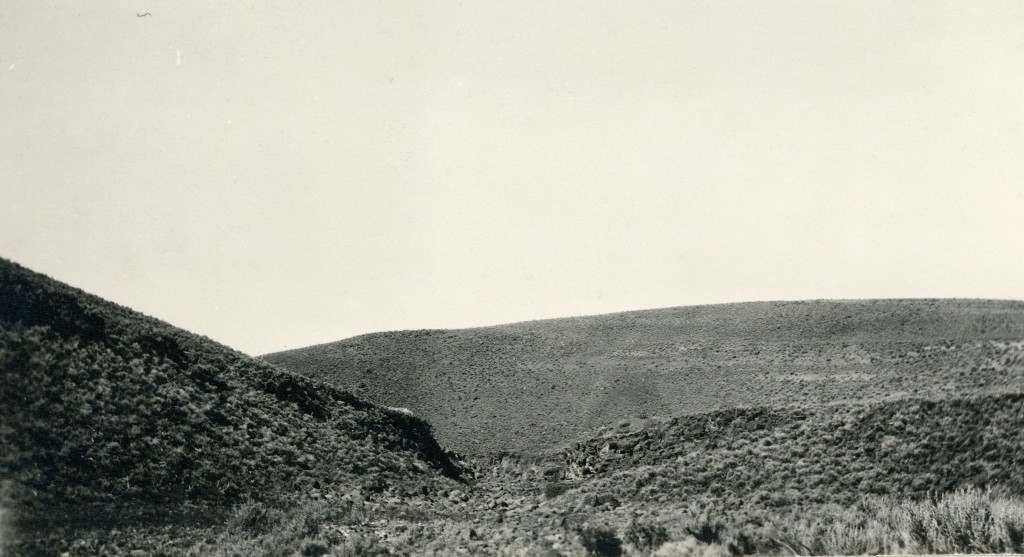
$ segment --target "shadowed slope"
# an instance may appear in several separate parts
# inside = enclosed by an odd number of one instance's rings
[[[431,422],[440,440],[464,452],[533,451],[565,443],[586,432],[623,419],[698,413],[722,408],[883,400],[916,397],[932,398],[1016,391],[1024,382],[1024,302],[978,300],[880,300],[747,303],[640,311],[609,315],[530,322],[478,329],[409,331],[372,334],[333,343],[267,355],[264,359],[308,376],[323,379],[379,403],[407,407]]]
[[[317,492],[326,494],[361,489],[375,491],[412,489],[439,473],[456,478],[459,472],[420,419],[373,405],[344,391],[291,374],[200,337],[87,294],[0,259],[0,431],[2,438],[0,473],[7,483],[8,503],[23,524],[64,512],[89,515],[83,509],[118,507],[148,511],[158,516],[167,509],[184,509],[183,505],[228,505],[245,500],[267,500]],[[97,512],[91,519],[111,518]]]

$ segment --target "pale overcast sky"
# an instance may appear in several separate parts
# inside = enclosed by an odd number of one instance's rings
[[[685,2],[559,1],[550,2],[97,0],[91,1],[2,0],[0,9],[0,256],[254,355],[391,329],[458,327],[666,306],[772,299],[911,297],[1024,298],[1024,2],[804,1]]]

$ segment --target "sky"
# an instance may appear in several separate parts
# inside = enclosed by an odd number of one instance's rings
[[[391,1],[3,0],[0,11],[0,256],[253,355],[385,330],[462,327],[660,307],[760,300],[938,297],[1024,299],[1024,2],[881,1],[662,2],[580,1]]]

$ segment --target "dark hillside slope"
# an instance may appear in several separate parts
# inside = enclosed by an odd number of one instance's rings
[[[7,506],[24,523],[65,512],[89,515],[88,509],[116,507],[146,509],[156,514],[185,505],[228,505],[247,500],[269,500],[317,491],[324,494],[360,489],[400,492],[443,474],[454,477],[459,473],[422,420],[368,403],[344,391],[294,375],[205,339],[77,290],[4,260],[0,260],[0,449],[0,472]]]
[[[1024,461],[1024,394],[1004,394],[934,401],[917,399],[813,408],[750,408],[725,410],[658,421],[632,432],[612,430],[564,449],[564,477],[583,481],[584,491],[614,494],[622,500],[631,499],[648,503],[702,500],[730,510],[759,505],[768,508],[797,504],[852,504],[867,494],[917,497],[964,488],[997,489],[1016,496],[1024,495]]]
[[[1003,394],[933,401],[916,399],[810,408],[738,408],[649,422],[639,430],[612,429],[548,455],[519,458],[507,455],[482,460],[481,484],[503,501],[525,496],[532,504],[515,505],[501,523],[527,530],[582,532],[633,545],[635,549],[651,549],[670,541],[680,545],[668,555],[794,555],[965,554],[1020,552],[1024,549],[1024,430],[1024,394]],[[474,516],[488,516],[486,508]]]
[[[530,322],[478,329],[410,331],[372,334],[333,343],[268,355],[262,358],[308,376],[323,379],[379,403],[407,407],[431,422],[440,441],[465,452],[536,451],[577,439],[581,434],[624,419],[699,413],[733,407],[878,401],[914,397],[937,399],[975,394],[1015,392],[1024,386],[1024,302],[965,300],[881,300],[742,303],[642,311],[609,315]]]

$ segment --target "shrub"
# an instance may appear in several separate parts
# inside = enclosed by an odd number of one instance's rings
[[[709,520],[704,520],[697,529],[687,528],[687,531],[698,541],[705,544],[713,544],[721,542],[720,533],[723,527],[721,523],[716,522],[712,524]]]
[[[869,497],[857,505],[845,508],[826,506],[804,512],[802,517],[795,513],[778,516],[776,522],[754,532],[758,553],[790,553],[800,555],[839,555],[929,553],[935,554],[990,553],[1021,552],[1024,539],[1024,502],[1017,498],[996,496],[992,492],[975,489],[961,489],[936,498],[918,501],[890,498]]]
[[[580,541],[589,554],[604,557],[616,557],[622,555],[622,543],[614,531],[606,527],[586,527],[579,530]]]
[[[907,533],[920,548],[930,553],[986,553],[1022,552],[1024,544],[1024,502],[1017,498],[996,496],[992,492],[973,489],[960,489],[937,499],[902,503],[891,508],[887,517],[893,527]]]
[[[264,504],[251,502],[239,506],[226,524],[226,531],[254,536],[267,533],[280,524],[283,518],[281,511]]]
[[[646,551],[656,549],[669,540],[668,534],[666,530],[663,526],[634,522],[629,525],[624,534],[625,540],[639,550]]]
[[[546,498],[554,498],[566,492],[571,487],[567,484],[562,482],[547,482],[543,488],[543,493]]]

